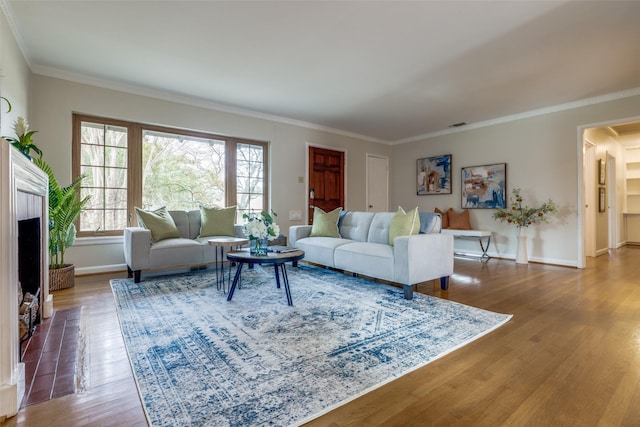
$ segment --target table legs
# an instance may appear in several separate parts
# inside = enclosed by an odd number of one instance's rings
[[[288,304],[290,306],[292,306],[292,300],[289,283],[288,277],[286,269],[286,265],[283,261],[283,263],[274,263],[274,271],[276,283],[278,289],[281,287],[280,282],[280,275],[282,275],[282,279],[284,286]],[[241,277],[241,273],[244,262],[239,262],[236,272],[227,297],[227,301],[231,301],[236,288],[239,281]]]

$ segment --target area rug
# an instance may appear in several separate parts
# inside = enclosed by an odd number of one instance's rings
[[[294,304],[288,307],[284,289],[276,289],[273,268],[243,269],[241,286],[228,303],[224,292],[216,290],[214,272],[204,272],[149,278],[135,285],[132,278],[111,280],[121,327],[137,385],[149,423],[153,426],[226,426],[299,425],[430,362],[482,336],[507,322],[512,317],[416,293],[411,301],[403,299],[402,289],[303,264],[287,270]]]

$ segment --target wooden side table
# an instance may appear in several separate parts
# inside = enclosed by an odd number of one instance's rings
[[[227,294],[227,288],[226,284],[231,282],[230,276],[231,266],[229,266],[228,273],[228,280],[225,280],[224,271],[224,260],[225,262],[224,251],[225,248],[239,248],[244,245],[248,244],[249,240],[245,238],[227,237],[217,237],[208,240],[208,244],[215,247],[216,284],[217,289],[222,290]],[[218,262],[218,251],[220,254],[220,262]]]

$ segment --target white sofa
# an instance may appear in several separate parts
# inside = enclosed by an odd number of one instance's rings
[[[153,243],[150,230],[140,227],[127,227],[124,231],[124,256],[128,269],[129,277],[134,277],[135,283],[140,283],[142,270],[148,270],[197,266],[201,266],[215,262],[215,247],[208,244],[208,240],[219,236],[210,236],[198,238],[201,225],[201,215],[199,210],[191,211],[168,211],[178,229],[180,238],[170,238]],[[244,237],[241,225],[235,225],[235,231],[236,237]]]
[[[391,212],[378,213],[349,211],[345,213],[338,224],[340,237],[310,237],[312,225],[291,226],[289,230],[289,244],[305,251],[304,260],[328,267],[402,284],[405,298],[412,299],[415,284],[439,278],[443,290],[448,289],[448,280],[453,271],[453,236],[441,234],[441,218],[439,214],[420,213],[421,223],[421,234],[395,237],[393,247],[389,243],[389,230],[391,221],[395,213]]]

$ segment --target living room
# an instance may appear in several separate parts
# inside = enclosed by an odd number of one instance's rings
[[[369,153],[390,159],[389,210],[399,206],[427,211],[452,207],[460,209],[460,167],[506,162],[508,169],[508,189],[520,187],[534,203],[552,198],[560,209],[555,221],[533,228],[530,237],[537,240],[530,254],[533,261],[572,268],[586,266],[583,231],[583,134],[585,130],[640,119],[640,81],[622,90],[605,92],[578,100],[478,122],[461,117],[472,124],[456,129],[447,129],[396,139],[368,138],[354,133],[333,131],[329,127],[309,126],[295,120],[279,120],[272,116],[244,111],[193,98],[72,73],[66,73],[41,65],[34,69],[24,56],[4,12],[0,24],[1,43],[1,95],[11,100],[14,108],[11,113],[2,114],[2,135],[12,135],[11,123],[18,116],[28,117],[32,128],[38,130],[37,143],[63,183],[71,180],[72,114],[76,112],[198,130],[270,142],[271,176],[271,206],[276,212],[307,211],[307,186],[298,179],[306,174],[306,152],[308,144],[344,150],[348,153],[346,210],[366,210],[366,158]],[[79,274],[120,273],[125,269],[120,238],[83,238],[67,253]],[[417,196],[415,189],[415,159],[450,153],[453,159],[453,191],[449,195]],[[491,256],[509,259],[515,258],[517,243],[513,227],[494,221],[491,210],[474,209],[470,214],[473,228],[493,231],[495,237]],[[623,188],[624,149],[610,141],[597,143],[596,161],[605,157],[607,152],[614,155],[619,165],[618,183],[609,183],[608,189]],[[622,212],[619,219],[616,247],[623,247],[627,241]],[[283,230],[307,221],[289,220],[284,214],[280,222]],[[608,249],[606,242],[595,250]],[[544,75],[553,74],[552,66]]]

